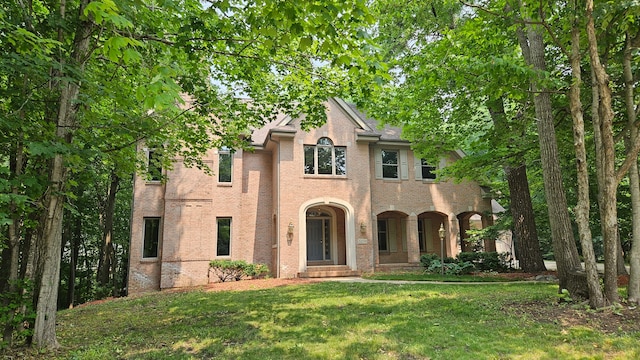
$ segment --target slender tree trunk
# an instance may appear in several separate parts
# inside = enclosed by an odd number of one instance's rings
[[[64,187],[68,170],[65,166],[63,154],[55,154],[49,172],[49,179],[50,185],[44,200],[45,213],[42,222],[41,246],[44,251],[43,257],[39,263],[42,267],[42,273],[37,301],[36,316],[33,339],[37,347],[55,348],[59,347],[55,330],[58,291],[60,272],[60,254],[62,243],[63,205],[65,200]],[[72,138],[72,129],[76,126],[77,101],[80,89],[80,81],[70,81],[63,73],[58,86],[60,93],[56,123],[56,137],[60,142],[68,144]],[[74,66],[80,74],[84,69],[84,63],[88,60],[90,38],[92,26],[90,22],[86,20],[79,23],[76,32],[69,66]],[[78,10],[80,20],[84,17],[83,12],[90,0],[82,0]],[[61,5],[61,14],[64,19],[64,1]]]
[[[632,210],[632,245],[629,257],[630,261],[630,276],[627,290],[628,292],[628,301],[636,304],[640,302],[640,177],[638,171],[638,163],[637,160],[632,163],[628,172],[630,187]],[[639,138],[638,129],[636,123],[637,118],[634,97],[634,81],[631,63],[632,57],[632,50],[637,48],[640,36],[636,35],[632,40],[627,32],[625,48],[623,56],[623,74],[625,85],[625,99],[627,118],[627,123],[629,134],[628,139],[625,143],[628,154],[632,149],[632,144]]]
[[[79,252],[79,246],[81,234],[82,226],[82,219],[80,216],[76,216],[74,220],[73,230],[71,237],[71,244],[70,269],[69,278],[68,301],[68,307],[73,308],[75,301],[75,291],[76,287],[75,285]]]
[[[98,283],[103,286],[108,286],[114,269],[114,250],[112,240],[114,214],[116,197],[120,179],[115,172],[115,170],[113,170],[110,177],[110,182],[102,216],[103,222],[102,226],[103,230],[101,255],[99,262],[97,277]]]
[[[600,144],[596,147],[596,151],[601,153],[601,162],[598,168],[600,172],[599,181],[599,187],[601,196],[599,201],[603,237],[604,241],[605,269],[604,281],[605,285],[605,295],[610,304],[619,302],[617,279],[617,246],[618,238],[616,198],[617,182],[615,167],[615,160],[613,130],[613,113],[611,105],[611,90],[609,86],[609,76],[600,61],[597,45],[597,41],[593,16],[593,0],[587,0],[586,12],[587,22],[587,33],[589,53],[594,76],[593,87],[597,90],[599,98],[598,106],[593,108],[593,112],[598,112],[599,123],[593,126],[598,127],[600,138]]]
[[[548,90],[540,86],[538,80],[532,79],[531,86],[534,96],[534,104],[537,124],[545,193],[549,215],[555,259],[558,267],[559,291],[566,289],[574,296],[585,297],[589,295],[588,288],[579,258],[571,226],[566,197],[563,186],[553,119],[550,94]],[[527,25],[527,31],[519,29],[518,34],[519,42],[526,62],[539,71],[546,71],[545,50],[541,29],[533,25]]]
[[[572,84],[570,90],[570,106],[573,122],[574,145],[576,157],[578,192],[578,200],[575,209],[575,216],[581,242],[589,292],[589,303],[592,308],[600,308],[605,306],[606,302],[601,290],[593,246],[591,230],[589,224],[589,211],[590,207],[589,190],[589,179],[585,141],[583,111],[580,96],[582,82],[581,78],[580,31],[576,16],[572,29],[571,55],[570,60],[572,71]]]

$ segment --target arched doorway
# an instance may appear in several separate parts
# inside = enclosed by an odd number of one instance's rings
[[[460,247],[462,252],[485,251],[489,252],[496,251],[495,240],[491,239],[482,239],[478,241],[471,241],[471,237],[468,231],[471,230],[479,230],[491,225],[490,219],[477,212],[465,212],[457,215],[460,229]]]
[[[453,255],[445,249],[448,247],[444,243],[444,239],[440,239],[439,230],[441,226],[448,232],[448,217],[444,214],[436,212],[425,212],[418,215],[417,220],[420,255],[430,253],[441,257],[444,251],[444,257]]]
[[[310,208],[306,212],[306,258],[307,266],[332,265],[346,265],[346,242],[344,222],[344,211],[338,208],[327,206],[315,206]]]
[[[377,215],[377,245],[379,264],[391,264],[408,263],[407,227],[407,222],[408,216],[404,213],[396,211],[387,211]]]

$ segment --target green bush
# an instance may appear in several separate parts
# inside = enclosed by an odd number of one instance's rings
[[[472,263],[468,262],[459,262],[447,263],[445,260],[444,267],[444,275],[462,275],[469,274],[475,271],[475,267]],[[427,272],[434,273],[440,273],[442,270],[442,263],[438,260],[434,260],[426,270]]]
[[[468,262],[473,263],[478,271],[490,271],[503,272],[508,269],[508,253],[486,252],[463,252],[457,255],[458,262]]]
[[[11,292],[0,293],[0,323],[6,331],[10,330],[11,332],[9,343],[5,343],[0,337],[0,350],[6,347],[25,341],[26,338],[32,335],[32,330],[29,324],[33,324],[35,317],[35,312],[32,305],[32,300],[29,295],[33,290],[33,283],[27,280],[16,280],[14,284],[15,286],[15,291]]]
[[[209,272],[213,272],[215,276],[217,276],[220,282],[237,281],[247,277],[252,277],[252,278],[264,276],[268,273],[268,267],[264,264],[250,264],[243,260],[212,260],[209,264]]]
[[[438,260],[439,262],[440,258],[438,255],[432,253],[429,253],[421,255],[420,260],[421,265],[426,269],[430,266],[433,261]]]

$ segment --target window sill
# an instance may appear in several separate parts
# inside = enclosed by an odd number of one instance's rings
[[[159,261],[159,258],[157,257],[153,257],[155,258],[141,258],[140,261],[142,263],[154,263]]]
[[[217,183],[217,186],[220,187],[232,187],[232,183],[219,183],[221,182]]]
[[[149,181],[145,181],[145,185],[160,185],[163,183],[159,180],[153,180]]]
[[[381,179],[385,182],[392,183],[399,183],[403,181],[401,179],[391,178],[383,178]]]
[[[349,178],[345,175],[326,175],[308,174],[304,174],[304,178],[307,179],[331,179],[335,180],[336,179],[340,179],[345,180]]]

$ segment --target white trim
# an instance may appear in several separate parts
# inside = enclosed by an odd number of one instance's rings
[[[364,130],[367,131],[373,131],[373,129],[368,126],[351,108],[345,101],[339,98],[335,97],[333,99],[339,106],[351,119],[353,121]]]
[[[351,204],[343,200],[330,197],[321,197],[306,201],[300,206],[298,214],[298,227],[299,253],[298,268],[299,272],[304,272],[307,270],[306,233],[306,214],[308,209],[315,206],[331,206],[339,208],[343,210],[345,214],[345,236],[346,258],[346,265],[353,270],[357,270],[356,254],[355,212]],[[334,238],[337,242],[337,222],[334,227],[336,234]],[[335,259],[337,260],[337,250]],[[337,217],[333,216],[334,220]]]

